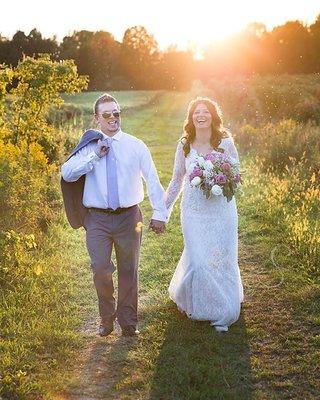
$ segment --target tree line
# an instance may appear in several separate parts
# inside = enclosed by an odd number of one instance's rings
[[[269,31],[261,23],[252,23],[242,31],[224,40],[207,46],[201,59],[195,59],[192,50],[180,51],[174,45],[162,52],[155,39],[143,26],[135,26],[127,29],[121,42],[117,41],[111,33],[103,31],[92,32],[87,30],[75,31],[71,36],[65,36],[60,44],[55,37],[45,39],[37,29],[32,29],[28,35],[18,30],[10,40],[0,35],[0,63],[15,67],[25,55],[36,56],[42,53],[49,53],[53,61],[73,59],[78,68],[78,72],[89,77],[89,90],[152,89],[188,89],[194,79],[208,80],[219,77],[238,74],[244,75],[261,74],[293,74],[320,73],[320,14],[313,24],[306,25],[299,21],[290,21]]]

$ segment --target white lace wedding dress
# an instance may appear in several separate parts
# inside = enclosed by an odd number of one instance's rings
[[[197,320],[208,320],[218,330],[226,331],[230,325],[239,318],[241,302],[244,300],[242,283],[238,263],[238,218],[235,197],[229,203],[223,195],[206,198],[201,189],[190,187],[187,171],[190,163],[194,161],[198,154],[196,150],[191,148],[190,153],[185,158],[181,142],[179,143],[176,152],[172,179],[166,192],[166,204],[170,215],[174,204],[182,189],[181,214],[181,223],[184,240],[184,249],[169,286],[169,296],[177,304],[178,308],[186,313],[189,318]],[[223,138],[219,147],[239,162],[238,154],[232,138]]]

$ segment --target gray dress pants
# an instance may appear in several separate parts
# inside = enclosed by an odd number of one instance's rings
[[[138,204],[118,214],[111,214],[89,209],[84,221],[84,225],[86,230],[86,241],[88,252],[90,256],[94,282],[98,297],[100,318],[101,317],[102,324],[111,324],[116,317],[121,327],[130,326],[137,326],[138,278],[138,268],[141,238],[142,233],[138,223],[142,221],[142,214]],[[114,295],[114,289],[112,275],[116,268],[111,260],[113,245],[115,250],[118,274],[118,297],[117,310]]]

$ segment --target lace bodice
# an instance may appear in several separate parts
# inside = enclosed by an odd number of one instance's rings
[[[195,149],[191,148],[190,152],[186,157],[184,156],[183,147],[182,143],[179,140],[176,150],[173,171],[172,178],[167,189],[165,197],[166,201],[166,205],[169,213],[168,216],[169,219],[174,205],[178,198],[185,184],[189,184],[187,173],[188,167],[190,164],[198,154]],[[219,147],[223,148],[228,155],[235,160],[240,164],[239,160],[239,156],[233,140],[230,136],[227,138],[223,138]]]

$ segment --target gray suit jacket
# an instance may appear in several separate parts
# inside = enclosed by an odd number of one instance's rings
[[[77,181],[73,182],[66,182],[61,176],[61,187],[63,198],[64,205],[67,218],[71,226],[75,229],[79,228],[83,226],[84,218],[88,210],[83,206],[83,194],[85,179],[85,175],[82,175]],[[84,147],[89,143],[93,141],[97,141],[103,138],[102,132],[90,129],[85,132],[80,140],[78,144],[69,156],[66,161],[71,158],[74,154]]]

